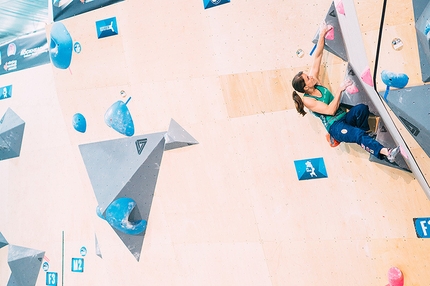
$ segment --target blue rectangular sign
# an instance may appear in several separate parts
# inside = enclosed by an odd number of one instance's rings
[[[102,38],[111,36],[119,34],[118,33],[118,29],[117,24],[116,17],[106,19],[97,21],[96,23],[97,35],[99,39]]]
[[[327,174],[323,158],[322,157],[320,158],[316,158],[299,160],[295,160],[294,162],[297,174],[299,180],[306,180],[311,179],[326,178]]]
[[[230,0],[203,0],[204,8],[206,9],[221,5],[223,4],[230,3]]]
[[[426,217],[428,218],[413,218],[414,223],[416,232],[418,238],[430,238],[430,218]]]
[[[72,262],[71,269],[72,272],[83,272],[84,270],[84,259],[82,258],[72,258]]]
[[[46,285],[49,286],[57,286],[58,276],[57,272],[46,272]]]
[[[0,93],[0,100],[3,99],[10,98],[12,95],[12,85],[10,85],[8,86],[0,87],[1,92]]]

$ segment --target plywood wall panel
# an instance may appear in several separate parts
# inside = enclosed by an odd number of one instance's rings
[[[429,281],[425,255],[428,251],[426,239],[417,239],[412,221],[414,217],[428,217],[430,204],[413,174],[368,161],[370,156],[358,145],[344,143],[333,149],[325,140],[326,132],[318,118],[308,113],[304,118],[297,113],[291,100],[291,79],[298,71],[310,69],[312,40],[331,3],[327,1],[294,3],[278,0],[253,3],[241,0],[205,10],[202,1],[180,3],[127,0],[111,6],[63,21],[74,39],[82,44],[82,54],[74,54],[70,70],[59,70],[49,65],[0,77],[0,83],[14,85],[13,98],[0,101],[0,115],[10,106],[25,120],[26,126],[21,157],[7,161],[0,161],[0,230],[11,243],[45,250],[53,271],[61,271],[61,234],[65,233],[65,284],[84,285],[386,285],[388,267],[399,266],[405,274],[405,284],[424,284]],[[136,260],[109,225],[94,214],[97,203],[78,148],[81,144],[124,137],[104,124],[103,116],[109,106],[118,100],[132,98],[128,104],[138,134],[166,131],[171,117],[196,139],[200,144],[164,152],[140,260]],[[412,27],[409,23],[409,1],[399,4],[387,18],[379,69],[396,69],[407,71],[412,83],[416,83],[417,65]],[[381,2],[376,3],[355,2],[370,68],[374,59]],[[298,181],[293,160],[323,157],[329,178]],[[334,91],[343,80],[346,64],[335,56],[324,52],[320,78]],[[95,20],[117,16],[119,35],[96,40]],[[79,255],[79,248],[84,245],[88,248],[85,272],[80,274],[70,272],[70,259]],[[72,115],[79,112],[86,116],[88,125],[86,133],[77,133],[71,125]],[[409,147],[428,173],[428,159],[412,138],[406,138]],[[6,284],[9,276],[6,249],[0,249],[0,284]],[[392,50],[389,42],[394,35],[404,39],[405,47],[399,52]],[[94,234],[96,233],[103,258],[95,256]],[[46,285],[42,271],[36,285]],[[305,52],[302,58],[297,57],[296,52],[300,47]]]

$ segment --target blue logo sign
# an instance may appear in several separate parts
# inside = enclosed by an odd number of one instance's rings
[[[295,160],[294,162],[297,174],[299,180],[305,180],[312,179],[327,178],[327,174],[323,158],[322,157],[320,158],[316,158],[300,160]]]
[[[416,232],[418,238],[430,238],[430,218],[413,218],[414,223]]]
[[[49,263],[45,261],[44,263],[43,261],[42,268],[45,272],[49,270]]]
[[[79,54],[81,52],[82,48],[80,43],[79,42],[75,42],[73,46],[74,51]]]
[[[72,272],[83,272],[84,270],[84,259],[82,258],[72,258],[72,262],[71,269]]]
[[[58,275],[57,272],[46,272],[46,285],[51,286],[56,286],[57,284],[58,279]]]
[[[10,98],[12,95],[12,85],[8,85],[10,86],[5,86],[0,88],[1,90],[0,96],[0,100],[3,99]]]
[[[96,24],[97,34],[99,39],[102,38],[110,36],[117,35],[118,33],[118,29],[117,24],[116,17],[106,19],[97,21]]]

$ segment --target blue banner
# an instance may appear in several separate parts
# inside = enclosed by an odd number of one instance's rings
[[[0,46],[0,75],[33,67],[45,64],[50,63],[49,50],[45,30],[41,30],[16,39]]]
[[[86,12],[104,7],[115,3],[125,1],[123,0],[65,0],[52,0],[52,13],[54,21],[58,21],[64,19],[81,14]]]
[[[430,218],[426,217],[428,218],[415,218],[413,219],[417,236],[419,238],[430,238]]]

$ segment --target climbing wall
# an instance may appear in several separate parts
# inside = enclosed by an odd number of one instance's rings
[[[61,285],[387,285],[387,271],[394,266],[401,268],[407,285],[425,285],[430,280],[424,227],[417,234],[416,227],[427,226],[430,204],[414,173],[371,162],[367,153],[355,144],[342,144],[334,149],[327,144],[324,129],[317,117],[298,115],[291,100],[291,79],[299,70],[308,70],[312,64],[312,40],[333,1],[296,2],[274,0],[255,2],[237,0],[206,9],[203,1],[188,1],[175,5],[170,2],[127,0],[62,21],[72,39],[73,51],[70,66],[62,70],[50,64],[0,77],[0,86],[13,86],[13,96],[0,100],[0,115],[11,108],[25,123],[20,156],[0,161],[1,198],[0,203],[0,240],[0,285],[7,285],[12,273],[8,258],[9,244],[44,251],[38,270],[36,286],[52,284],[55,279]],[[362,59],[371,68],[378,31],[381,2],[344,1],[345,15],[339,13],[337,18],[357,16],[367,58]],[[324,52],[323,80],[333,89],[345,79],[348,63],[330,52]],[[411,72],[418,61],[400,60],[414,51],[403,36],[405,47],[399,53],[392,51],[390,33],[388,56],[381,61],[386,69],[393,70],[394,65],[405,65],[412,84],[420,80],[420,71]],[[406,21],[396,22],[396,17],[412,17],[412,5],[398,0],[395,16],[390,14],[387,30],[397,26],[407,36],[415,27]],[[109,31],[105,20],[116,17],[117,29],[108,36],[99,38],[100,30]],[[133,226],[143,226],[142,220],[147,220],[144,236],[120,232],[117,227],[132,231]],[[119,132],[121,126],[129,116],[133,119],[134,134]],[[352,63],[360,85],[367,90],[367,83],[361,80],[364,66]],[[299,179],[294,162],[299,162],[312,179]],[[407,142],[415,157],[420,147]],[[85,118],[85,129],[74,119]],[[47,24],[47,36],[54,26]]]

